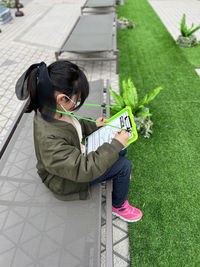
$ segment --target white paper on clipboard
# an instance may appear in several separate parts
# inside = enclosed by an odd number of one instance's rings
[[[90,135],[85,139],[85,153],[86,155],[92,151],[96,151],[98,147],[102,145],[106,142],[111,143],[111,142],[115,135],[120,129],[115,128],[110,126],[103,126]],[[111,125],[126,129],[127,130],[131,128],[130,122],[125,118],[128,118],[128,112],[126,111],[123,113],[118,117],[109,122],[109,125]],[[133,137],[133,133],[129,133],[131,139]]]

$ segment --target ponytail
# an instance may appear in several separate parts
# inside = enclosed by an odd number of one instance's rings
[[[29,92],[29,100],[28,105],[26,111],[28,113],[33,111],[33,109],[36,113],[39,107],[38,103],[37,88],[37,68],[36,68],[32,70],[28,78],[27,84],[27,88]]]
[[[36,113],[38,108],[42,116],[45,120],[50,121],[54,117],[56,110],[56,100],[54,96],[55,91],[65,94],[70,97],[73,95],[77,95],[80,99],[80,105],[76,109],[80,108],[89,94],[89,85],[86,77],[83,71],[76,65],[68,61],[57,61],[53,63],[47,68],[46,64],[43,62],[36,64],[31,65],[22,75],[18,80],[16,84],[15,91],[18,99],[23,100],[29,98],[26,112],[30,112],[34,110]]]
[[[36,113],[38,108],[44,120],[50,121],[54,117],[56,110],[56,102],[54,98],[54,91],[52,87],[52,83],[45,63],[41,62],[42,63],[31,65],[22,75],[18,80],[16,84],[16,94],[19,100],[24,100],[29,98],[26,112],[30,112],[34,110]],[[46,107],[52,108],[49,111]]]

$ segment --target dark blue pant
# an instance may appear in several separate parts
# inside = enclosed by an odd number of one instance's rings
[[[126,148],[119,153],[119,159],[108,169],[106,171],[103,175],[89,183],[91,185],[108,180],[113,179],[113,184],[112,201],[112,205],[115,207],[121,207],[125,200],[126,200],[129,188],[130,180],[131,168],[131,164],[130,160],[125,157],[126,152]]]

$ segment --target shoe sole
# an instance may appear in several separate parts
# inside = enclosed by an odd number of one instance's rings
[[[112,212],[112,214],[116,216],[117,217],[118,217],[124,221],[129,222],[136,222],[140,220],[142,218],[135,220],[130,220],[126,219],[118,214],[119,213]]]

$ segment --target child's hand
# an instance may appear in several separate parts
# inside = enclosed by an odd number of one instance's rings
[[[105,118],[101,117],[99,117],[99,118],[95,120],[98,122],[105,123],[107,120]],[[106,126],[98,123],[97,123],[96,124],[97,127],[104,126]]]
[[[128,132],[124,130],[120,130],[122,131],[117,132],[114,137],[116,139],[121,143],[122,143],[123,146],[125,146],[129,139],[129,137],[130,137]]]

